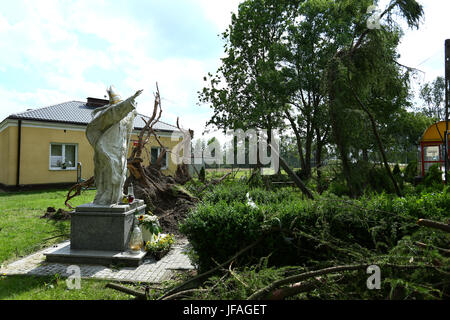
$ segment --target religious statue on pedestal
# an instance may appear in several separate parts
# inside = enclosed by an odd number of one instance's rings
[[[123,101],[112,86],[107,90],[109,97],[109,104],[105,106],[95,109],[92,114],[92,121],[87,125],[86,134],[87,138],[94,150],[94,175],[97,192],[93,203],[97,205],[103,205],[107,206],[117,204],[122,200],[124,183],[126,178],[128,145],[135,117],[137,116],[135,99],[141,94],[143,90],[139,90],[131,97]]]

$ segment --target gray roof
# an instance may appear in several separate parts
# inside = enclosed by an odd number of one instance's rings
[[[36,120],[37,121],[54,122],[76,124],[87,125],[91,120],[91,114],[94,109],[94,107],[87,106],[85,102],[75,101],[70,101],[59,104],[37,109],[29,110],[25,112],[14,114],[9,116],[8,119]],[[174,126],[161,121],[159,121],[152,127],[156,130],[161,131],[179,131],[177,127]],[[134,129],[142,129],[145,125],[144,121],[141,118],[149,119],[149,117],[139,113],[134,122]]]

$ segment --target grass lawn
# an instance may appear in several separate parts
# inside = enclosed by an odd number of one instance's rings
[[[78,290],[68,290],[65,279],[56,275],[54,276],[43,276],[39,277],[27,276],[0,276],[0,300],[126,300],[133,299],[135,297],[112,289],[105,288],[107,281],[86,279],[82,279],[80,284],[81,288]]]
[[[21,192],[12,192],[0,193],[0,264],[4,264],[11,261],[34,252],[40,249],[62,241],[68,238],[70,230],[70,221],[56,221],[39,218],[45,214],[47,207],[54,207],[56,210],[60,208],[69,210],[64,204],[67,192],[66,190],[47,190],[45,191]],[[95,194],[94,190],[88,190],[78,197],[74,198],[71,203],[74,206],[92,201]],[[63,237],[46,240],[47,239],[62,234],[67,234],[67,236]]]
[[[0,193],[0,264],[6,264],[21,257],[32,253],[40,249],[62,241],[68,239],[70,230],[70,221],[56,221],[40,218],[46,211],[47,207],[61,208],[65,210],[70,210],[64,206],[67,190],[45,190],[47,191],[15,192]],[[57,276],[8,276],[0,275],[0,300],[104,300],[133,299],[134,297],[114,290],[105,288],[106,281],[101,280],[81,279],[81,290],[69,290],[64,279]],[[72,206],[74,206],[92,201],[95,195],[95,191],[89,190],[71,201]],[[67,236],[46,240],[46,239],[61,234],[67,234]]]

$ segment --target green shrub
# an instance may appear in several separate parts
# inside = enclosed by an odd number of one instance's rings
[[[189,215],[187,219],[180,226],[180,231],[188,236],[190,242],[197,254],[199,261],[195,262],[202,268],[208,269],[216,265],[214,261],[221,262],[225,261],[228,257],[241,249],[246,245],[255,240],[261,233],[261,228],[264,218],[261,210],[255,210],[243,203],[236,202],[228,203],[223,200],[213,204],[208,204],[201,205],[197,208],[194,214]]]
[[[202,199],[204,202],[217,203],[224,200],[227,203],[231,203],[236,201],[244,203],[248,201],[246,195],[248,191],[251,200],[258,204],[277,203],[282,201],[286,201],[299,198],[301,193],[296,188],[288,187],[283,188],[273,191],[268,191],[260,187],[254,188],[242,183],[231,183],[227,184],[220,184],[212,191],[206,192]]]
[[[348,196],[350,195],[350,191],[348,187],[344,182],[338,181],[333,181],[330,185],[328,191],[338,196]]]
[[[259,170],[256,172],[252,172],[252,174],[247,183],[249,187],[254,188],[258,187],[262,187],[264,186],[264,182],[261,174]]]
[[[395,191],[391,180],[388,175],[385,168],[383,167],[375,167],[369,170],[369,182],[372,189],[373,190],[380,193],[384,191],[388,192],[389,193],[394,193]]]
[[[442,181],[443,183],[442,176],[442,171],[440,170],[440,166],[437,164],[433,164],[428,170],[425,175],[424,180],[423,182],[425,186],[430,187],[438,187],[442,186]]]
[[[404,180],[410,183],[414,183],[414,178],[418,175],[417,170],[418,166],[418,162],[416,161],[412,161],[411,163],[410,161],[404,170]]]
[[[450,211],[450,193],[442,192],[419,195],[410,195],[404,198],[399,198],[392,195],[381,194],[354,200],[344,199],[331,195],[324,197],[317,196],[315,201],[305,200],[290,188],[284,188],[274,192],[258,189],[248,189],[246,185],[233,184],[227,189],[219,186],[204,199],[204,203],[199,205],[180,226],[180,231],[187,236],[198,257],[197,263],[201,270],[207,270],[225,261],[241,249],[262,237],[261,243],[236,261],[236,265],[253,263],[261,257],[270,256],[270,265],[297,265],[333,259],[351,263],[355,258],[347,253],[351,247],[385,254],[405,236],[413,234],[420,228],[416,223],[418,217],[444,221]],[[245,205],[247,191],[258,208],[253,209]]]

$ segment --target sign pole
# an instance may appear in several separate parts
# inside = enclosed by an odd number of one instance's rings
[[[449,113],[449,101],[450,79],[450,39],[446,39],[445,42],[445,114],[446,128],[444,138],[444,154],[445,182],[447,185],[448,181],[448,164],[449,160],[448,149],[448,133],[449,127],[448,129]]]

